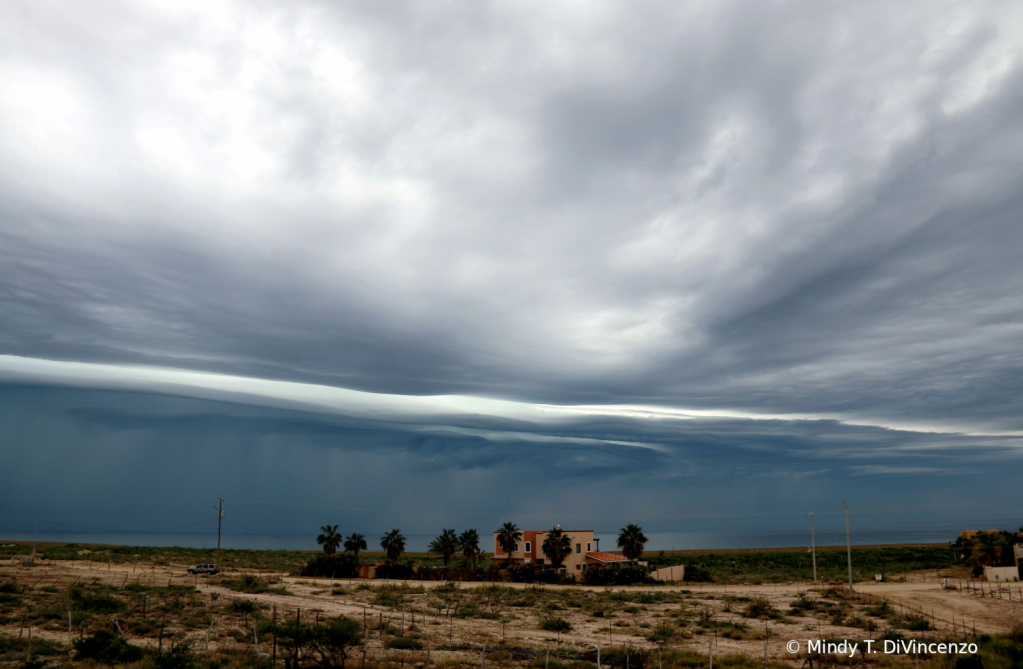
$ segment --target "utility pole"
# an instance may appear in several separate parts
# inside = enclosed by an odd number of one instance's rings
[[[813,512],[810,512],[809,515],[811,523],[811,540],[812,552],[813,574],[813,579],[815,583],[817,580],[817,570],[815,548],[815,538]]]
[[[847,564],[848,572],[849,590],[850,594],[853,594],[853,576],[851,560],[851,547],[849,523],[848,506],[846,502],[843,502],[845,509],[845,517],[847,541]]]
[[[223,515],[223,499],[218,498],[218,520],[217,543],[217,547],[216,562],[219,568],[220,558],[221,530],[221,522]]]

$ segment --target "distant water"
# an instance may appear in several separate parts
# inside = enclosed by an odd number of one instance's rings
[[[669,550],[765,548],[810,546],[810,534],[808,526],[804,531],[788,528],[770,529],[706,531],[646,532],[649,539],[647,551]],[[116,532],[41,532],[37,539],[42,542],[65,542],[144,546],[177,546],[199,548],[215,548],[216,533],[186,534],[174,533]],[[929,522],[897,525],[853,526],[850,541],[856,545],[922,543],[941,543],[954,541],[961,529],[969,529],[961,522],[936,523]],[[315,534],[225,534],[221,541],[222,548],[243,549],[320,550],[315,541]],[[818,527],[816,531],[817,546],[845,545],[845,527]],[[415,552],[425,551],[434,534],[406,534],[408,551]],[[597,531],[601,550],[616,550],[617,531]],[[32,541],[35,536],[33,532],[2,532],[0,541]],[[995,525],[1014,528],[1023,523],[1022,517],[1013,524],[1002,523]],[[377,548],[374,536],[367,534],[371,550]],[[488,547],[486,534],[481,532],[485,551]]]

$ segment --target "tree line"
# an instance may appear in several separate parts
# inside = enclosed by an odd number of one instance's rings
[[[441,555],[446,568],[455,554],[460,553],[469,567],[476,566],[482,556],[477,529],[468,529],[459,534],[452,528],[446,528],[429,543],[427,552]],[[321,527],[317,541],[328,557],[333,557],[341,545],[357,562],[359,552],[368,548],[364,534],[353,533],[345,538],[338,530],[339,525],[327,525]],[[558,525],[548,530],[540,549],[555,568],[560,567],[572,551],[571,539]],[[628,524],[618,532],[617,544],[626,558],[634,563],[642,555],[648,539],[639,525]],[[524,535],[516,524],[510,521],[495,530],[497,542],[506,555],[505,564],[510,565],[515,547]],[[383,534],[379,544],[389,560],[397,561],[406,550],[406,539],[397,528]]]

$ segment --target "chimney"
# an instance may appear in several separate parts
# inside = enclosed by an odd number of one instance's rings
[[[595,547],[595,549],[598,553],[599,551],[599,543],[600,539],[596,537],[594,539],[596,549]]]

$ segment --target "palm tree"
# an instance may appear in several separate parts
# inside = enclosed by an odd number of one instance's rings
[[[428,552],[441,554],[446,567],[451,559],[458,547],[458,537],[453,529],[445,529],[428,545]]]
[[[399,529],[395,528],[382,537],[380,543],[381,547],[386,553],[387,558],[392,561],[396,561],[405,550],[405,537],[401,534]]]
[[[509,521],[503,524],[497,531],[497,542],[507,556],[506,560],[506,564],[511,564],[511,555],[518,541],[522,538],[522,534],[517,525]]]
[[[624,555],[632,561],[636,560],[642,555],[645,544],[649,540],[643,533],[642,528],[634,524],[629,524],[621,529],[617,541],[617,546],[622,549]]]
[[[458,542],[458,547],[466,561],[466,566],[472,566],[480,552],[478,532],[474,529],[465,530],[459,537]]]
[[[342,536],[338,531],[338,525],[328,525],[320,527],[321,533],[317,538],[317,543],[322,546],[326,555],[331,556],[335,554],[337,547],[341,544]]]
[[[564,534],[560,526],[557,526],[548,531],[547,536],[544,540],[541,547],[543,552],[548,558],[553,566],[560,567],[563,562],[572,552],[571,540],[569,536]]]
[[[356,562],[358,562],[358,556],[360,551],[368,548],[364,535],[357,533],[353,533],[344,540],[344,550],[353,553]]]

